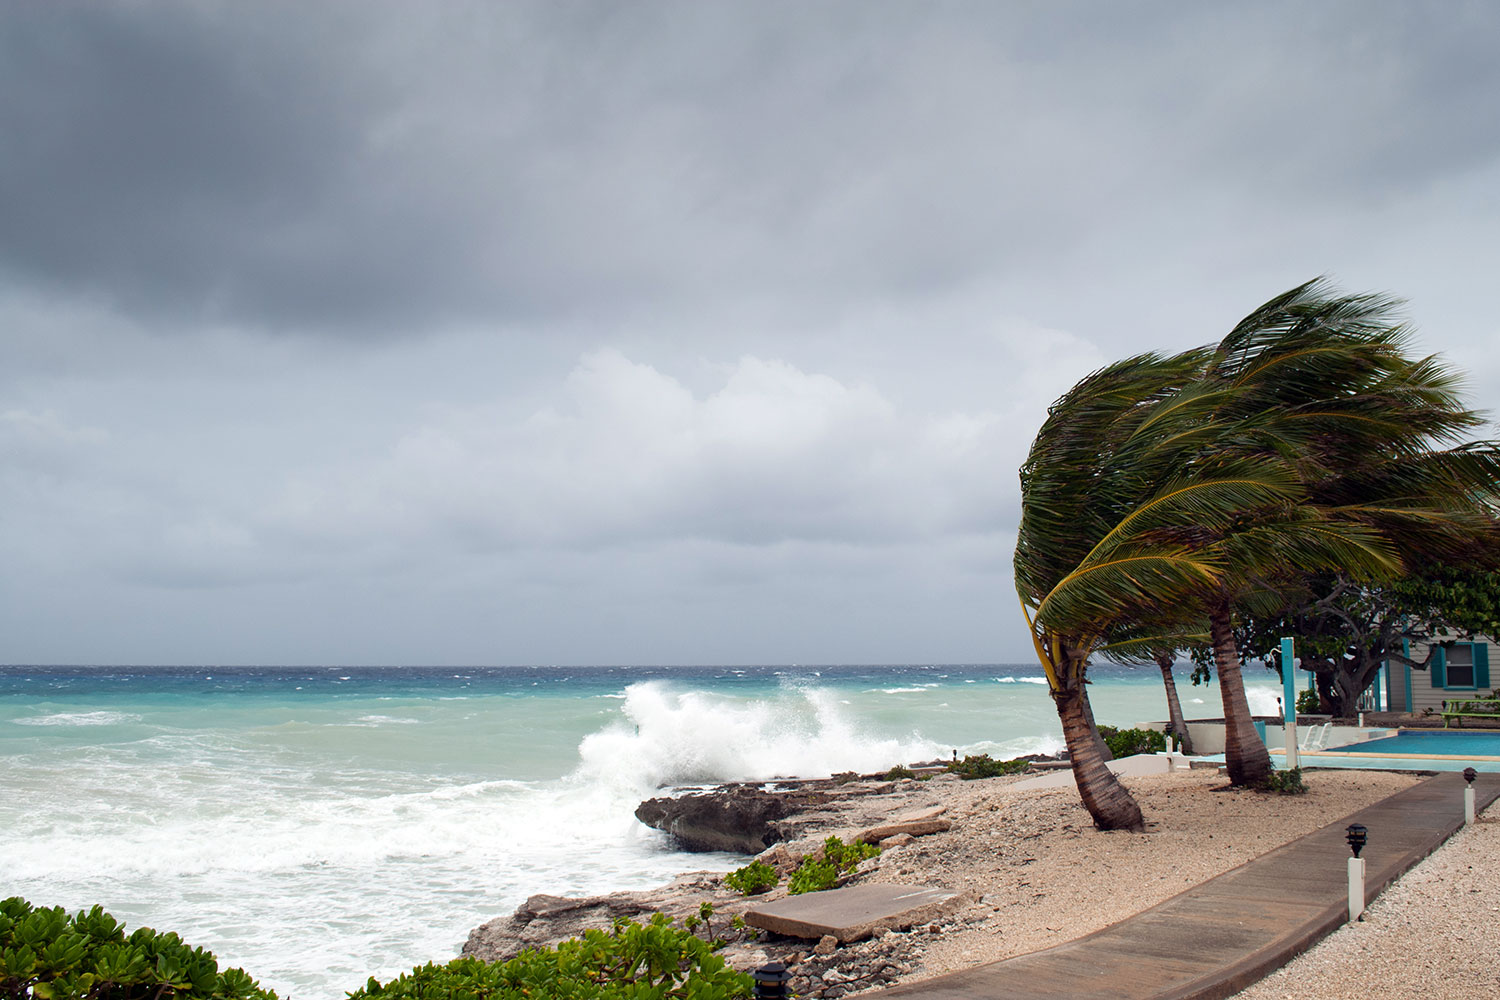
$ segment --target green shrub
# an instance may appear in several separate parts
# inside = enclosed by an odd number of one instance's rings
[[[839,875],[838,869],[832,864],[809,856],[805,858],[789,878],[788,887],[788,894],[800,894],[826,890],[833,887]]]
[[[669,918],[657,913],[646,924],[618,921],[610,932],[590,930],[582,937],[548,948],[529,950],[504,963],[486,963],[472,957],[461,957],[441,966],[430,963],[383,985],[372,977],[363,989],[348,994],[349,1000],[540,1000],[557,997],[578,1000],[724,1000],[751,996],[754,983],[749,976],[729,968],[708,943],[687,930],[673,927]]]
[[[791,876],[788,883],[788,894],[797,894],[825,890],[833,886],[841,874],[853,870],[862,860],[880,855],[880,848],[876,845],[861,843],[846,844],[835,835],[825,839],[820,857],[810,855],[805,857]]]
[[[1297,767],[1286,770],[1273,771],[1265,782],[1264,790],[1286,795],[1306,794],[1309,790],[1303,779],[1301,768]]]
[[[747,896],[767,891],[778,883],[779,876],[775,868],[762,862],[755,861],[750,864],[734,871],[725,876],[724,882],[727,887]]]
[[[946,765],[947,771],[958,774],[963,780],[971,780],[1025,772],[1030,766],[1030,761],[1020,758],[1004,761],[996,761],[986,754],[966,756],[962,761],[954,761]]]
[[[904,779],[915,779],[917,776],[915,772],[908,767],[899,764],[892,767],[885,775],[885,780],[894,781]]]
[[[1296,696],[1295,705],[1295,712],[1302,714],[1317,714],[1321,708],[1321,698],[1316,690],[1303,690]]]
[[[18,896],[0,901],[0,997],[15,1000],[272,1000],[276,994],[264,989],[240,969],[219,970],[215,956],[201,948],[190,948],[174,933],[159,934],[150,928],[140,928],[126,937],[123,926],[98,906],[70,917],[62,908],[36,908]]]
[[[1114,758],[1118,759],[1139,754],[1166,751],[1166,734],[1154,730],[1134,729],[1123,730],[1108,726],[1098,726],[1099,732]]]

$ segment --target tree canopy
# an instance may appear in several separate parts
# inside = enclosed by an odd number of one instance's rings
[[[1270,775],[1269,758],[1250,724],[1232,627],[1234,618],[1280,608],[1311,572],[1339,572],[1361,582],[1395,579],[1413,550],[1455,557],[1494,524],[1494,487],[1500,467],[1495,443],[1462,441],[1483,419],[1461,403],[1457,378],[1434,359],[1409,357],[1409,330],[1391,317],[1397,303],[1385,296],[1340,296],[1318,279],[1276,297],[1247,316],[1219,344],[1171,355],[1143,354],[1115,363],[1085,378],[1052,406],[1021,470],[1022,510],[1015,561],[1017,588],[1059,711],[1080,698],[1089,656],[1135,643],[1148,650],[1187,633],[1209,634],[1225,704],[1230,775],[1237,784],[1257,783]]]

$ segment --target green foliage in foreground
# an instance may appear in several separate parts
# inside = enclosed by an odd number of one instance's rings
[[[1295,703],[1295,711],[1300,714],[1317,714],[1321,709],[1321,698],[1315,690],[1303,690],[1297,695]]]
[[[1301,769],[1297,767],[1286,770],[1273,771],[1267,779],[1263,790],[1288,795],[1306,794],[1309,790],[1303,779]]]
[[[812,855],[805,857],[789,879],[788,894],[799,894],[832,888],[841,874],[851,871],[862,861],[880,854],[880,848],[875,845],[862,843],[846,844],[836,836],[829,836],[824,842],[820,857]]]
[[[906,779],[921,780],[925,780],[925,776],[919,778],[916,772],[906,766],[901,764],[896,764],[884,776],[886,781],[894,781]]]
[[[486,963],[472,957],[461,957],[441,966],[430,963],[383,985],[372,977],[363,989],[349,994],[349,1000],[530,1000],[728,1000],[752,996],[753,982],[749,976],[729,968],[709,943],[687,930],[675,927],[660,913],[644,924],[620,920],[610,932],[590,930],[581,938],[563,942],[554,949],[529,950],[504,963]]]
[[[955,761],[948,764],[947,771],[958,774],[962,780],[980,779],[1024,772],[1030,767],[1030,761],[1020,758],[1003,761],[996,761],[987,754],[965,756],[962,761]]]
[[[1134,729],[1122,730],[1108,726],[1099,726],[1099,731],[1114,758],[1118,759],[1139,754],[1161,752],[1166,750],[1166,734],[1153,730]]]
[[[190,948],[174,933],[159,934],[150,928],[140,928],[127,936],[122,925],[98,906],[70,917],[62,908],[36,908],[18,896],[0,901],[0,996],[8,1000],[247,1000],[274,1000],[275,996],[238,969],[219,970],[215,956],[201,948]]]
[[[750,864],[734,871],[725,876],[724,882],[725,886],[747,896],[767,891],[779,882],[779,876],[775,868],[762,862],[755,861]]]

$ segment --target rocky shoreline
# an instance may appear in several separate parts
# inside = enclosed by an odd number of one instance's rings
[[[1111,924],[1413,783],[1413,777],[1379,772],[1317,772],[1309,777],[1310,794],[1292,797],[1229,789],[1214,770],[1197,770],[1125,779],[1148,817],[1146,833],[1096,832],[1073,787],[1038,788],[1031,774],[964,781],[952,774],[894,781],[846,776],[773,790],[751,785],[724,786],[700,797],[684,795],[640,807],[675,836],[706,837],[705,843],[724,844],[710,820],[716,815],[751,821],[740,842],[783,875],[780,885],[764,895],[746,897],[724,887],[722,872],[692,872],[656,889],[575,899],[534,895],[511,915],[486,922],[471,933],[462,952],[492,961],[575,936],[592,927],[607,928],[617,918],[640,919],[659,910],[680,922],[695,916],[706,901],[714,911],[701,933],[726,939],[725,959],[746,970],[771,961],[785,961],[795,974],[791,988],[801,996],[835,998],[872,987],[917,980],[1063,942]],[[863,941],[810,940],[732,928],[734,917],[786,894],[786,873],[830,836],[881,841],[883,853],[862,863],[847,880],[857,884],[926,885],[957,893],[941,914],[912,926],[881,929]],[[922,833],[890,828],[896,817],[927,819]]]

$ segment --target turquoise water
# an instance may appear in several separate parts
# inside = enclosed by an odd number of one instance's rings
[[[979,666],[507,669],[343,668],[0,668],[0,893],[73,909],[99,903],[129,924],[173,930],[284,994],[302,998],[338,998],[374,974],[385,979],[422,962],[453,957],[472,926],[512,910],[531,893],[591,893],[657,884],[682,871],[736,867],[740,857],[683,854],[632,818],[635,804],[667,785],[874,770],[958,752],[1008,756],[1061,748],[1060,731],[1043,681],[1034,666]],[[1101,723],[1127,724],[1165,716],[1158,671],[1097,670],[1091,696]],[[1189,716],[1219,715],[1217,690],[1182,684]],[[1253,710],[1275,712],[1275,675],[1250,681]]]
[[[1397,736],[1372,740],[1335,749],[1353,753],[1397,756],[1419,756],[1500,757],[1500,731],[1483,732],[1402,730]]]

